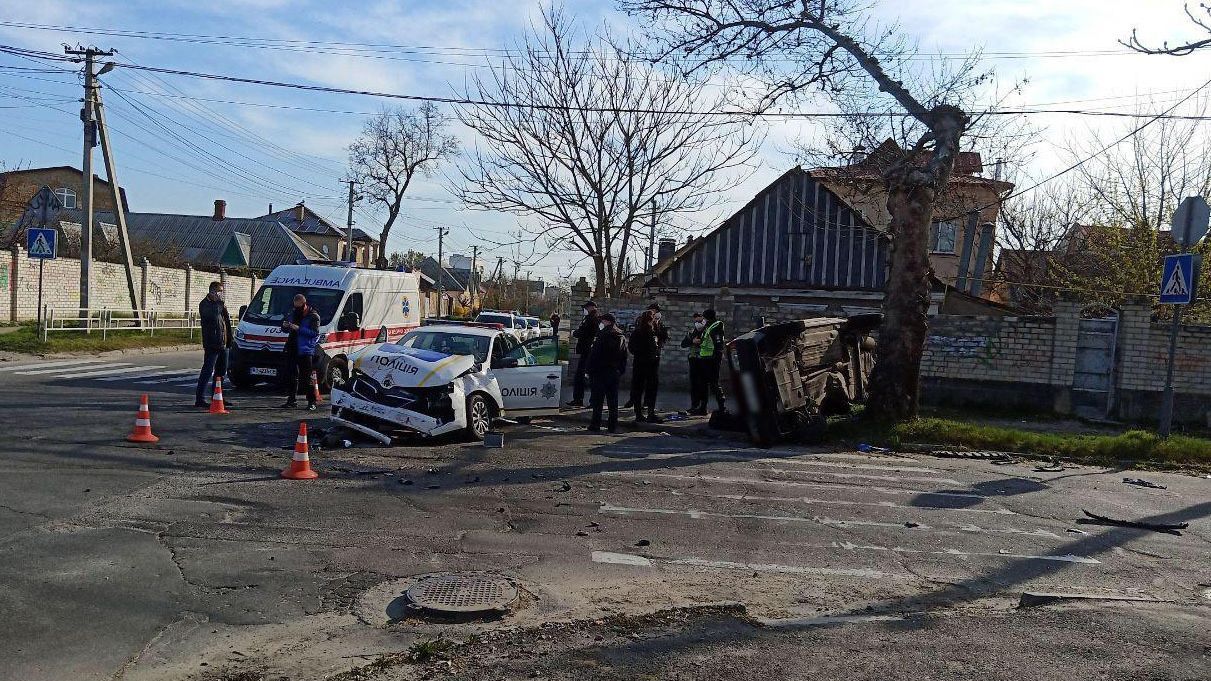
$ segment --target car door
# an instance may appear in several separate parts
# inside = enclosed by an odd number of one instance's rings
[[[562,378],[562,366],[557,363],[542,363],[527,348],[510,334],[504,332],[495,340],[501,347],[500,354],[493,357],[492,366],[489,371],[496,380],[501,392],[504,409],[510,415],[528,416],[559,413]]]

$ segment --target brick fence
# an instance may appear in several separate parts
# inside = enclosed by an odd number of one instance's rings
[[[183,269],[154,266],[145,261],[135,271],[135,288],[143,309],[175,313],[194,311],[207,292],[210,283],[217,279],[226,282],[227,305],[234,315],[238,307],[249,303],[261,281],[256,277],[245,277],[195,270],[187,266]],[[39,263],[19,247],[0,253],[0,289],[8,294],[0,296],[0,319],[13,322],[28,321],[37,318]],[[79,306],[80,261],[72,258],[58,258],[45,263],[43,290],[43,305],[54,308],[75,308]],[[131,308],[124,267],[119,264],[95,261],[93,269],[92,296],[91,306],[95,308],[126,309]]]

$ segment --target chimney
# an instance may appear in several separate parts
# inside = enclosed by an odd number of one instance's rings
[[[672,257],[676,250],[676,241],[671,238],[663,238],[659,241],[657,253],[657,263],[662,262]]]
[[[272,214],[274,212],[273,209],[273,204],[271,203],[269,203],[268,208],[268,214]]]
[[[214,200],[214,204],[213,221],[220,221],[225,219],[226,201],[221,199]]]
[[[297,222],[301,225],[304,221],[305,217],[305,209],[304,202],[299,202],[295,207],[295,218]]]

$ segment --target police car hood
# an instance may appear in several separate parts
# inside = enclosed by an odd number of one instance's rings
[[[408,348],[393,344],[382,344],[359,359],[359,369],[382,385],[406,387],[429,387],[447,384],[473,368],[477,359],[472,355],[452,355],[435,351]]]

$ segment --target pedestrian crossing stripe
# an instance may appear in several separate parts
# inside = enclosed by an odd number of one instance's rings
[[[1162,292],[1162,296],[1189,297],[1189,287],[1186,281],[1183,267],[1179,265],[1173,268],[1170,278],[1163,288]]]
[[[29,255],[35,257],[54,257],[54,252],[43,233],[39,233],[35,239],[29,250]]]

